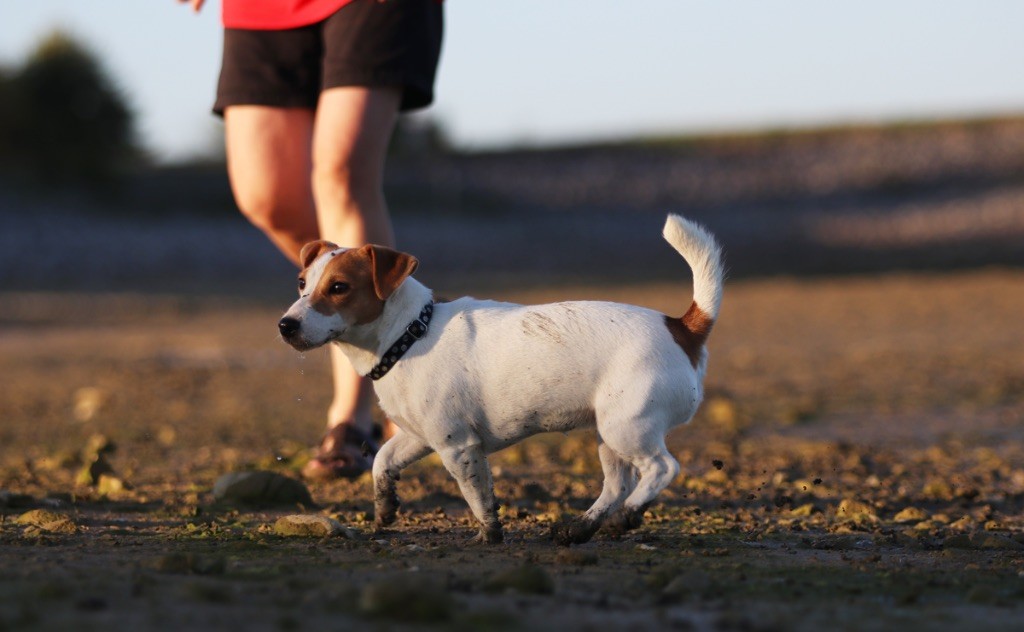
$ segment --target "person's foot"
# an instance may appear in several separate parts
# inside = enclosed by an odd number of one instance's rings
[[[319,445],[316,455],[302,469],[303,478],[318,480],[327,480],[339,478],[357,478],[372,469],[373,459],[379,448],[378,444],[371,435],[363,432],[349,423],[341,423],[329,429]]]

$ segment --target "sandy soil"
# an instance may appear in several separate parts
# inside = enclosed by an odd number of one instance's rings
[[[645,526],[622,540],[600,534],[588,545],[560,550],[545,536],[552,521],[588,506],[601,484],[592,435],[542,436],[498,454],[491,460],[509,541],[497,547],[467,546],[473,528],[454,483],[431,457],[413,467],[398,486],[405,504],[397,527],[374,534],[369,480],[310,485],[316,506],[230,506],[214,504],[210,487],[225,472],[259,467],[294,476],[320,432],[329,393],[324,354],[298,355],[275,339],[274,323],[285,305],[182,296],[6,293],[0,299],[0,629],[305,629],[370,624],[382,628],[430,625],[477,629],[575,629],[787,630],[985,627],[1018,630],[1024,613],[1024,339],[1024,272],[993,271],[836,279],[742,281],[728,286],[722,319],[712,337],[708,398],[696,420],[670,437],[684,472],[648,513]],[[526,302],[605,297],[681,313],[690,299],[684,284],[474,292]],[[285,538],[274,534],[274,521],[294,512],[332,516],[351,529],[351,537]],[[97,486],[81,475],[99,448],[111,470]],[[68,518],[45,526],[19,523],[19,516],[39,508]]]

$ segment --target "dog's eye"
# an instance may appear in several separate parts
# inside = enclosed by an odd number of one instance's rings
[[[305,289],[306,285],[306,283],[305,279],[300,278],[299,280],[298,278],[298,288],[300,292]]]
[[[330,293],[335,294],[342,294],[348,291],[350,287],[348,283],[342,282],[334,282],[330,287]]]

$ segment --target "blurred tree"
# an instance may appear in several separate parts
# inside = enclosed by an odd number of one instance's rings
[[[0,79],[0,151],[0,163],[7,172],[41,185],[83,185],[90,188],[107,189],[133,162],[145,159],[137,142],[133,114],[124,97],[95,56],[85,47],[66,34],[58,31],[47,36],[20,69]]]

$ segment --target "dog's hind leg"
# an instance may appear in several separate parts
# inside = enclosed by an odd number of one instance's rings
[[[583,515],[571,520],[556,524],[552,530],[551,537],[559,544],[565,546],[587,542],[598,529],[605,518],[621,507],[626,499],[635,488],[637,481],[636,472],[632,466],[618,455],[599,437],[598,451],[604,476],[602,492],[596,501]]]
[[[446,468],[456,480],[465,499],[480,525],[480,531],[473,541],[490,544],[503,542],[502,528],[498,517],[497,506],[493,491],[493,482],[489,464],[484,452],[477,443],[466,446],[440,448],[437,452]]]
[[[636,487],[626,499],[622,507],[607,520],[604,526],[611,533],[622,533],[640,526],[646,509],[662,490],[666,488],[678,475],[680,467],[678,461],[669,453],[662,440],[655,453],[629,459],[641,476]]]
[[[381,447],[374,459],[373,472],[375,507],[375,523],[379,528],[391,524],[396,518],[399,502],[396,491],[396,483],[399,479],[401,470],[430,453],[432,449],[418,438],[404,431],[399,431]]]

